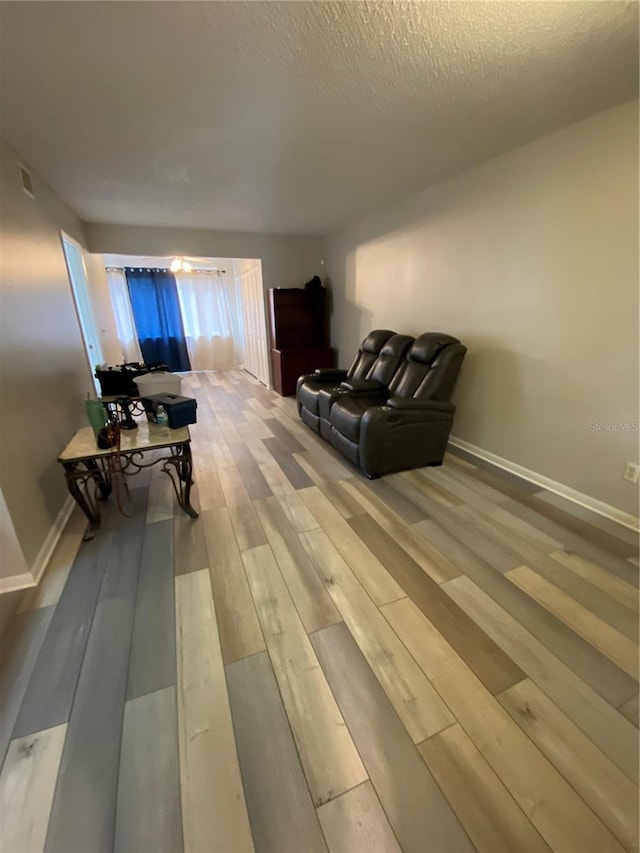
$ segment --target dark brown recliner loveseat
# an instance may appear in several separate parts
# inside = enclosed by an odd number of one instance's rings
[[[390,330],[381,329],[372,331],[361,344],[352,364],[348,370],[325,368],[317,369],[315,373],[299,376],[296,392],[299,415],[305,423],[329,441],[331,429],[329,419],[330,409],[337,396],[343,391],[340,384],[344,381],[372,381],[381,384],[388,384],[414,340],[411,336],[397,334]]]
[[[426,333],[413,340],[407,336],[389,335],[365,377],[346,376],[338,387],[336,377],[323,388],[314,389],[318,402],[316,421],[308,417],[309,396],[304,392],[307,382],[319,382],[316,374],[299,378],[297,391],[298,407],[301,418],[325,437],[333,446],[371,478],[403,469],[441,464],[452,425],[455,407],[450,400],[466,349],[456,338],[442,333]],[[385,345],[393,342],[393,338],[402,338],[396,343],[404,350],[391,372],[380,369],[374,377]],[[374,332],[363,342],[360,353],[369,339],[378,333]],[[325,401],[324,413],[320,414],[323,396]],[[386,367],[392,359],[386,358]]]

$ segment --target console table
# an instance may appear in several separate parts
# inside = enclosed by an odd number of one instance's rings
[[[189,427],[172,429],[140,421],[137,430],[121,431],[120,468],[126,476],[133,476],[158,463],[171,480],[179,505],[188,516],[197,518],[198,514],[189,501],[192,482],[192,462]],[[63,466],[69,492],[89,519],[89,528],[83,537],[85,541],[93,538],[100,525],[100,502],[107,499],[112,489],[112,465],[116,455],[113,448],[103,450],[97,447],[92,427],[85,427],[77,431],[58,459]],[[150,451],[156,451],[150,459],[145,457]]]

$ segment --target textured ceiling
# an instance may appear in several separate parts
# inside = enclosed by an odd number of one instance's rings
[[[592,2],[341,2],[4,2],[0,3],[1,73],[1,132],[85,221],[307,234],[324,234],[353,218],[575,120],[638,95],[638,4],[603,0]]]

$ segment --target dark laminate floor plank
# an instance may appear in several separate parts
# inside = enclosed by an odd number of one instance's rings
[[[146,525],[142,552],[135,613],[127,691],[127,700],[175,684],[175,633],[173,543],[173,520],[165,520]]]
[[[417,507],[409,500],[395,489],[392,483],[381,479],[371,481],[367,483],[368,488],[373,492],[404,521],[410,524],[422,520],[426,518],[426,514],[421,508]]]
[[[597,528],[594,541],[598,542],[603,534],[602,544],[606,551],[608,547],[615,553],[626,558],[632,557],[639,558],[640,536],[637,529],[633,530],[604,516],[598,514],[558,494],[543,489],[535,494],[536,499],[552,505],[582,522],[590,528]]]
[[[263,442],[295,489],[301,489],[314,485],[312,480],[293,457],[291,453],[278,438],[263,439]]]
[[[114,512],[112,506],[107,529],[112,531],[111,543],[107,554],[105,572],[99,598],[101,600],[118,597],[135,597],[136,593],[145,528],[145,522],[148,494],[148,489],[131,489],[133,504],[131,517],[125,517]],[[101,527],[100,536],[104,533]]]
[[[492,535],[504,549],[515,555],[522,564],[526,564],[603,620],[632,640],[637,641],[638,635],[638,613],[612,598],[601,590],[525,540],[477,513],[473,513],[468,519],[488,535]]]
[[[522,563],[521,559],[508,551],[492,538],[467,520],[456,514],[463,507],[452,510],[442,510],[432,514],[432,519],[436,521],[438,525],[457,539],[498,571],[503,573],[509,571]]]
[[[230,450],[248,494],[251,499],[257,500],[271,496],[272,492],[263,475],[257,463],[245,444],[230,444]]]
[[[264,641],[233,528],[229,512],[226,508],[205,511],[199,520],[203,527],[209,561],[208,565],[223,660],[226,664],[264,649]]]
[[[1,644],[2,652],[0,659],[0,767],[3,763],[15,723],[34,667],[55,610],[55,605],[15,614],[10,623]]]
[[[467,615],[376,522],[367,516],[357,516],[348,520],[350,525],[391,574],[398,583],[492,693],[496,694],[525,678],[525,674]]]
[[[473,846],[415,747],[345,625],[341,623],[311,635],[312,643],[375,789],[403,851],[415,853],[475,850]]]
[[[496,466],[462,449],[449,444],[447,453],[469,462],[473,467],[464,469],[467,474],[502,492],[510,497],[521,496],[525,494],[533,494],[540,490],[540,486]]]
[[[208,563],[203,526],[199,519],[193,520],[181,512],[174,517],[174,571],[176,576],[209,567]]]
[[[287,430],[276,418],[269,418],[264,421],[265,425],[269,428],[275,437],[277,438],[288,453],[292,453],[303,452],[305,449],[289,430]]]
[[[134,601],[126,598],[113,598],[100,602],[97,606],[70,718],[51,813],[45,850],[58,853],[101,851],[110,850],[113,846],[116,797],[127,667],[130,644]]]
[[[462,550],[459,543],[451,550],[449,544],[456,533],[455,525],[446,532],[431,520],[414,525],[433,545],[454,560],[454,554],[458,564],[465,574],[507,611],[615,708],[637,690],[637,684],[634,680],[577,634],[469,549]]]
[[[562,542],[566,548],[603,567],[627,582],[639,587],[640,579],[638,569],[629,563],[623,556],[612,553],[603,548],[601,537],[593,534],[593,527],[547,503],[533,497],[525,496],[518,500],[506,501],[502,507]]]
[[[125,707],[118,784],[114,850],[123,853],[135,851],[154,851],[158,853],[181,853],[183,847],[178,750],[176,692],[173,686],[127,701]]]
[[[239,661],[226,667],[226,677],[244,790],[255,848],[257,852],[290,853],[326,851],[326,847],[267,652],[263,652]]]
[[[12,736],[19,737],[58,725],[68,720],[89,633],[105,570],[110,558],[113,534],[102,530],[94,540],[82,545],[72,567],[47,632],[31,676]]]

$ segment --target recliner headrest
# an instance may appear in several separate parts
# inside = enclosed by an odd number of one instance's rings
[[[426,364],[431,364],[444,348],[452,344],[460,343],[458,339],[444,333],[435,333],[431,332],[420,335],[415,341],[409,352],[408,356],[409,360]]]
[[[414,341],[413,337],[407,335],[394,333],[387,341],[382,348],[380,352],[380,356],[396,356],[401,357],[404,353]]]
[[[388,339],[395,335],[395,331],[380,329],[373,331],[365,338],[360,347],[361,351],[375,354],[379,354]]]

